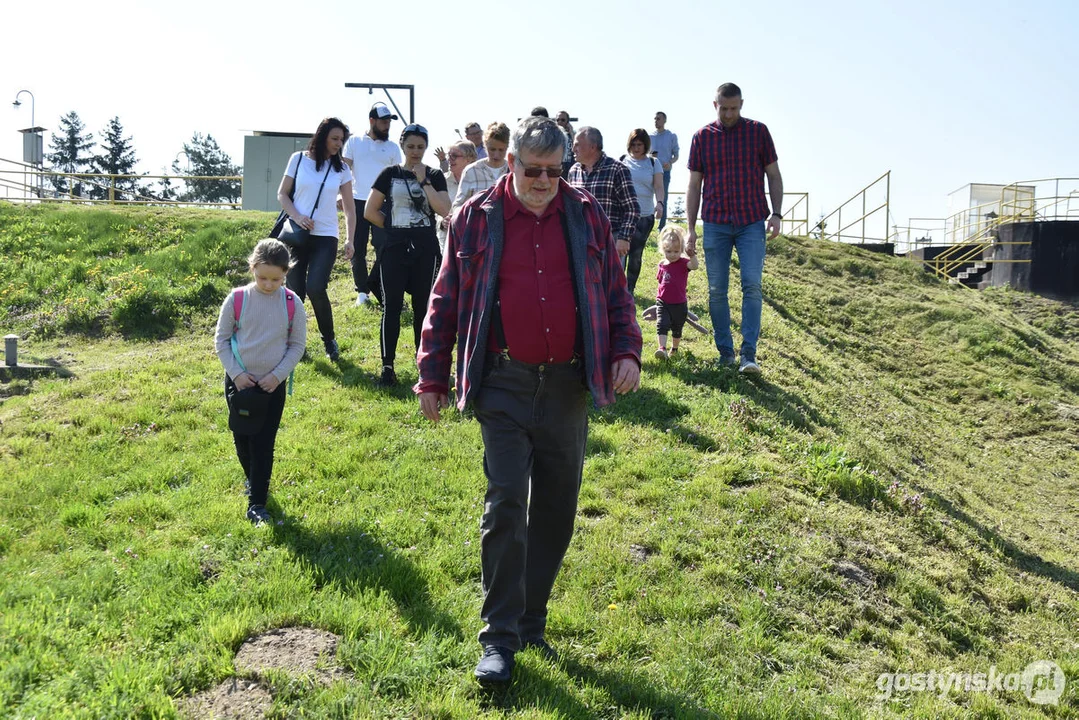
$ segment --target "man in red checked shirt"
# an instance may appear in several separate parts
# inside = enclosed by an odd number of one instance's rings
[[[532,648],[552,659],[558,656],[545,639],[547,601],[572,535],[587,435],[587,396],[601,407],[638,388],[642,339],[609,222],[594,198],[561,180],[565,135],[555,122],[542,116],[523,119],[511,137],[509,173],[489,189],[471,198],[455,215],[449,227],[446,252],[432,292],[418,350],[419,380],[415,387],[422,413],[434,423],[448,404],[451,352],[457,346],[457,406],[462,410],[470,406],[480,424],[484,448],[483,468],[488,482],[481,528],[481,557],[484,600],[481,615],[486,624],[478,639],[484,649],[474,675],[485,686],[509,683],[517,650]]]
[[[771,135],[764,124],[741,116],[743,101],[739,87],[731,82],[717,88],[714,104],[719,118],[693,135],[687,166],[691,172],[687,195],[688,234],[686,252],[692,257],[696,251],[696,221],[700,208],[704,227],[704,255],[709,288],[709,308],[721,367],[736,365],[728,300],[728,289],[732,249],[738,252],[743,297],[741,325],[742,339],[739,372],[755,376],[761,372],[756,355],[761,323],[762,298],[761,285],[765,255],[765,229],[772,240],[779,234],[782,215],[783,184]],[[770,214],[764,192],[764,177],[767,177],[771,206]]]

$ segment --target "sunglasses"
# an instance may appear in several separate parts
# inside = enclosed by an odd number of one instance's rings
[[[402,135],[410,133],[420,133],[424,135],[428,135],[427,129],[421,125],[415,124],[410,124],[404,128],[402,132]]]
[[[527,167],[522,163],[518,163],[522,169],[524,176],[531,178],[539,178],[543,173],[547,174],[548,178],[553,179],[560,177],[563,173],[563,169],[561,166],[553,167]]]

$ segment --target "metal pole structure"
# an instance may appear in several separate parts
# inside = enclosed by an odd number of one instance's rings
[[[37,127],[35,122],[36,100],[31,91],[23,89],[18,92],[12,106],[17,109],[22,105],[19,99],[24,92],[31,97],[31,134],[37,137],[37,132],[33,129]],[[39,199],[42,195],[43,181],[41,174],[42,164],[39,160],[37,163],[38,169],[36,186]]]
[[[390,94],[389,90],[394,89],[399,89],[408,90],[409,94],[409,103],[410,111],[408,117],[408,124],[415,122],[415,86],[410,84],[361,83],[345,83],[345,88],[365,88],[369,90],[369,94],[373,94],[375,89],[382,89],[399,116],[404,116],[404,113],[400,110]]]

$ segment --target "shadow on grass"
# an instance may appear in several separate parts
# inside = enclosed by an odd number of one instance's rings
[[[703,452],[713,451],[720,447],[714,438],[701,434],[698,428],[688,428],[678,421],[691,413],[690,405],[670,399],[666,394],[650,388],[644,387],[635,392],[620,396],[617,402],[601,410],[601,417],[617,418],[623,421],[653,428],[662,432],[669,431],[681,441],[691,445]]]
[[[332,362],[325,358],[321,358],[310,362],[311,368],[317,373],[332,380],[343,387],[362,387],[374,389],[383,389],[378,385],[379,375],[365,371],[342,354],[337,361]]]
[[[786,321],[808,335],[812,336],[822,347],[827,348],[831,347],[833,343],[832,339],[818,332],[815,327],[808,323],[805,318],[796,313],[787,309],[787,307],[773,297],[765,296],[764,301],[781,317]]]
[[[273,527],[275,540],[289,548],[314,568],[318,587],[334,582],[346,593],[366,588],[383,590],[393,599],[401,616],[417,637],[431,630],[441,635],[463,639],[462,629],[451,616],[440,610],[432,599],[426,579],[411,561],[378,541],[368,529],[358,525],[320,532],[311,531],[298,519],[283,514],[284,523]]]
[[[615,705],[604,707],[588,707],[566,690],[566,681],[546,671],[518,665],[515,681],[507,689],[481,690],[481,707],[488,711],[517,711],[535,708],[570,718],[623,718],[629,712],[643,712],[650,718],[719,718],[716,714],[679,695],[653,686],[641,675],[626,671],[608,672],[583,665],[571,658],[563,658],[561,668],[578,685],[586,685],[605,691]]]
[[[923,495],[935,502],[948,516],[972,529],[984,542],[988,552],[992,553],[997,549],[1021,570],[1034,574],[1055,582],[1060,583],[1074,591],[1079,591],[1079,574],[1075,571],[1046,561],[1039,556],[1026,551],[1010,540],[1006,539],[990,528],[976,520],[949,500],[932,491],[923,490]]]
[[[750,377],[740,375],[734,367],[719,368],[715,363],[696,359],[687,354],[685,358],[665,365],[665,371],[671,373],[688,385],[700,385],[726,392],[735,392],[749,397],[759,405],[775,413],[781,420],[802,431],[811,433],[819,426],[834,427],[834,423],[826,418],[806,400],[769,381],[762,376]]]

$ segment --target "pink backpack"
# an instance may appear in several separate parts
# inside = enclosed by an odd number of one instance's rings
[[[241,319],[247,288],[237,288],[233,290],[234,314],[234,329],[231,341],[233,354],[241,368],[246,372],[246,369],[239,355],[236,339],[236,331],[241,327]],[[289,335],[291,335],[296,305],[299,300],[297,295],[291,290],[286,287],[284,302],[287,314]],[[288,381],[288,394],[292,395],[294,380],[294,369],[290,374]]]

